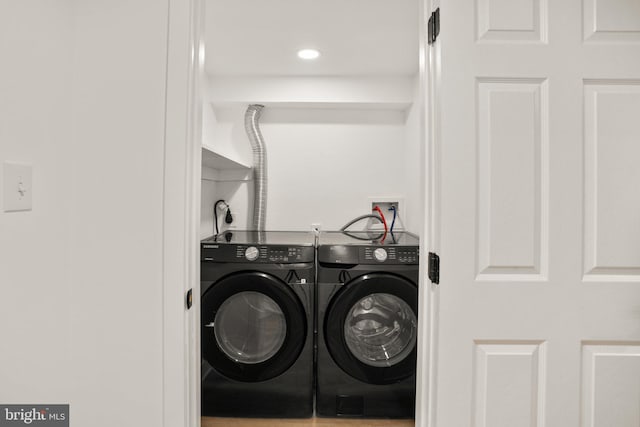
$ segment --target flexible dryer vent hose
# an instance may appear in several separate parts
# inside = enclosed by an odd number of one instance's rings
[[[267,179],[267,161],[265,144],[259,126],[259,120],[264,105],[253,104],[248,106],[244,119],[245,129],[251,144],[253,152],[253,170],[254,192],[253,215],[253,220],[252,229],[258,231],[264,231],[265,227],[266,217]]]

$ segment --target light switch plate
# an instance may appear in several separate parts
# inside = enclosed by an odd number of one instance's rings
[[[32,209],[32,165],[9,162],[5,162],[3,166],[3,191],[4,199],[3,208],[5,212],[22,211],[27,211]]]

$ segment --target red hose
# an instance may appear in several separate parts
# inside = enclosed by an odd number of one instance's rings
[[[385,217],[382,211],[379,207],[380,206],[375,206],[373,210],[378,212],[382,220],[384,228],[384,234],[380,242],[383,243],[386,238],[388,230],[388,229]]]

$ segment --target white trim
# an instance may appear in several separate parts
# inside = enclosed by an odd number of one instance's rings
[[[420,128],[420,138],[424,142],[421,157],[421,187],[423,215],[420,250],[421,256],[418,310],[419,314],[416,385],[416,406],[415,425],[419,427],[436,427],[436,378],[437,344],[438,287],[430,282],[428,275],[428,252],[439,252],[437,207],[438,203],[438,160],[436,128],[437,124],[437,104],[435,96],[438,72],[439,43],[432,47],[427,44],[428,19],[436,6],[432,0],[421,0],[419,17],[420,21],[420,69],[419,100],[421,117]]]
[[[166,103],[163,227],[163,424],[166,427],[200,426],[199,393],[199,363],[197,343],[199,309],[199,261],[198,232],[200,209],[201,105],[200,74],[203,70],[202,45],[202,0],[169,0]],[[185,296],[189,288],[193,289],[193,305],[191,310],[186,311]]]
[[[430,0],[421,0],[419,8],[419,45],[420,49],[419,68],[419,94],[418,99],[420,116],[419,131],[419,139],[425,143],[421,145],[420,189],[422,212],[420,250],[421,259],[419,280],[418,323],[418,330],[416,378],[416,394],[415,425],[419,427],[428,425],[429,403],[429,352],[430,346],[428,330],[428,310],[429,292],[425,292],[429,284],[428,271],[424,266],[429,250],[429,230],[427,217],[429,202],[429,175],[426,166],[428,166],[429,136],[427,128],[428,124],[428,65],[427,24],[430,12]]]

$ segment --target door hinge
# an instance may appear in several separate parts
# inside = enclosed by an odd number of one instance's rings
[[[439,284],[440,268],[440,256],[435,253],[429,251],[428,264],[428,275],[431,282],[435,284]]]
[[[431,16],[428,21],[428,44],[432,44],[436,41],[440,31],[440,13],[438,7],[434,12],[432,12]]]
[[[190,309],[192,307],[193,303],[193,298],[192,289],[189,289],[186,295],[186,305],[187,309]]]

